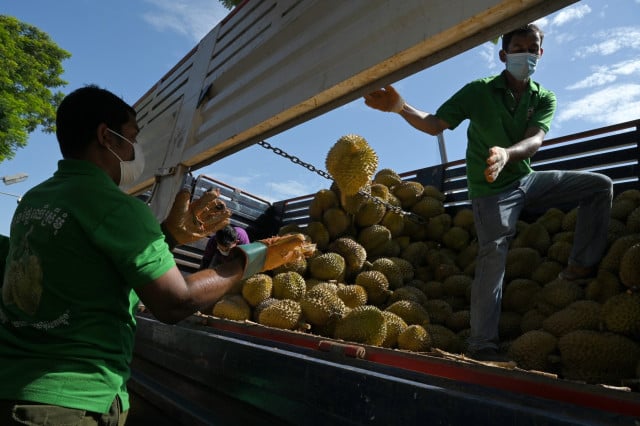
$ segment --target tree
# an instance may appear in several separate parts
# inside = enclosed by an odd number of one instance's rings
[[[71,54],[57,46],[46,33],[31,25],[22,22],[11,16],[0,15],[0,56],[2,63],[0,70],[0,162],[13,158],[17,149],[26,146],[29,133],[33,132],[39,125],[45,133],[55,132],[55,112],[64,95],[59,91],[52,93],[52,89],[68,84],[59,77],[63,72],[62,61],[69,58]]]
[[[243,1],[244,0],[219,0],[222,5],[227,9],[232,9]]]

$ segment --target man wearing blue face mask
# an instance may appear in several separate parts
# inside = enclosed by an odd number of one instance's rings
[[[501,74],[468,83],[432,114],[410,107],[391,85],[366,95],[365,102],[369,107],[388,112],[396,112],[415,128],[434,136],[446,129],[455,129],[463,120],[469,120],[466,160],[468,189],[473,209],[479,247],[471,293],[471,328],[467,355],[485,361],[502,361],[506,358],[498,352],[498,325],[501,311],[502,289],[509,243],[516,233],[516,223],[524,207],[547,208],[558,205],[579,205],[579,210],[572,251],[567,267],[560,274],[559,279],[582,280],[593,275],[606,247],[612,196],[612,182],[606,175],[576,171],[532,171],[529,159],[536,153],[549,129],[556,107],[556,95],[530,79],[542,54],[543,32],[533,23],[503,35],[499,58],[507,66]]]
[[[12,219],[10,239],[0,236],[0,276],[2,280],[0,303],[0,425],[124,425],[129,405],[127,387],[133,350],[137,308],[139,300],[160,322],[175,323],[197,311],[207,312],[227,292],[240,292],[242,280],[260,271],[272,269],[312,253],[302,234],[268,239],[236,247],[233,259],[215,270],[205,269],[184,277],[176,265],[171,248],[201,239],[228,224],[231,213],[215,192],[208,192],[193,202],[188,191],[179,191],[166,219],[160,224],[146,204],[120,189],[138,180],[144,168],[144,156],[136,139],[138,132],[135,110],[109,91],[92,85],[75,90],[63,99],[56,113],[56,134],[63,158],[53,176],[30,190],[23,197]]]

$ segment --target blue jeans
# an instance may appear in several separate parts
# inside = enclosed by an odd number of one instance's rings
[[[468,343],[468,351],[474,351],[486,348],[496,348],[499,341],[498,330],[502,297],[502,287],[509,244],[516,232],[516,224],[524,207],[547,209],[551,207],[572,203],[579,206],[573,246],[569,263],[587,267],[595,266],[600,260],[607,246],[607,235],[613,191],[611,178],[601,174],[577,171],[542,171],[532,173],[523,178],[510,189],[500,194],[472,199],[472,204],[479,245],[475,274],[471,292],[470,323],[471,331]]]

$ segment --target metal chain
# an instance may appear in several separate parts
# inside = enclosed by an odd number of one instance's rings
[[[333,180],[330,174],[323,170],[319,169],[312,165],[303,161],[297,157],[289,154],[279,148],[275,147],[263,140],[256,143],[266,149],[271,150],[276,154],[288,159],[295,164],[298,164],[312,172],[314,172],[326,179],[333,181]],[[361,190],[357,194],[377,204],[383,205],[386,209],[402,216],[405,216],[420,224],[425,224],[426,220],[421,216],[411,212],[404,211],[400,207],[390,204],[375,196],[374,196]]]
[[[304,162],[297,157],[290,155],[284,151],[279,148],[273,146],[265,141],[259,141],[257,144],[267,149],[272,150],[276,154],[288,159],[294,163],[302,166],[311,171],[316,173],[321,176],[329,180],[333,180],[332,179],[331,175],[325,171],[317,168],[310,164]]]

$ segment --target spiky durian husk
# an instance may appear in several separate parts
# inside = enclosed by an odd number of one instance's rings
[[[337,294],[335,290],[331,290],[321,284],[318,284],[306,292],[305,296],[301,299],[300,303],[303,315],[307,321],[315,326],[324,326],[328,324],[330,320],[340,318],[346,313],[347,307]]]
[[[511,248],[517,248],[522,247],[531,248],[537,250],[541,256],[545,256],[551,244],[551,237],[544,225],[540,223],[532,223],[519,233],[511,244]]]
[[[505,280],[511,280],[517,278],[530,278],[541,262],[542,258],[537,250],[528,247],[511,248],[507,255],[507,260],[505,270]]]
[[[581,329],[584,330],[598,330],[600,322],[601,305],[595,301],[581,300],[577,300],[563,309],[554,313],[545,319],[542,324],[544,329],[556,336],[560,337],[572,331]]]
[[[433,348],[437,348],[447,352],[458,353],[462,352],[462,348],[459,340],[456,334],[448,328],[439,324],[428,324],[425,328],[429,335],[431,340],[431,344]]]
[[[281,299],[283,300],[278,300],[263,309],[258,318],[258,322],[263,325],[284,329],[292,330],[297,327],[302,314],[302,310],[299,302],[288,299]]]
[[[620,262],[620,267],[619,276],[623,284],[630,288],[640,289],[640,242],[639,244],[635,244],[625,251]]]
[[[354,308],[343,317],[337,321],[334,333],[335,338],[371,345],[381,346],[386,336],[387,329],[384,317],[381,311],[377,307],[370,305],[365,305]]]
[[[429,301],[427,297],[423,291],[418,288],[413,286],[408,285],[395,289],[387,301],[388,305],[400,300],[412,300],[426,307],[426,306]]]
[[[363,287],[367,292],[369,302],[374,305],[379,306],[385,303],[391,293],[389,289],[389,283],[386,277],[382,272],[374,270],[369,270],[367,271],[363,271],[358,274],[355,279],[355,284]]]
[[[364,202],[355,214],[355,222],[358,227],[365,227],[377,224],[382,220],[386,212],[386,207],[381,202],[382,200],[378,197],[372,197]]]
[[[325,163],[326,168],[340,189],[342,195],[351,195],[355,194],[363,187],[370,183],[378,165],[378,159],[377,155],[364,138],[358,135],[350,134],[341,137],[332,147],[328,152]]]
[[[229,294],[222,297],[214,306],[212,312],[213,315],[221,318],[241,321],[251,319],[251,309],[249,305],[241,295],[235,294]]]
[[[398,348],[413,351],[420,352],[429,350],[432,345],[431,337],[427,331],[423,326],[415,324],[410,325],[398,335]]]
[[[392,312],[401,317],[409,325],[415,324],[425,326],[430,323],[429,315],[425,308],[419,303],[412,300],[399,300],[388,306],[385,310]]]
[[[401,178],[393,169],[385,168],[378,171],[373,178],[373,182],[387,186],[389,188],[391,188],[402,182]]]
[[[331,252],[327,253],[324,253],[309,260],[309,271],[312,278],[316,278],[322,280],[336,280],[341,281],[344,277],[346,264],[344,258],[336,253]]]
[[[303,277],[296,272],[290,271],[276,274],[273,278],[273,297],[277,299],[288,299],[298,301],[303,297],[306,291],[306,283]]]
[[[428,312],[431,324],[445,324],[447,320],[453,312],[451,305],[447,301],[440,299],[431,299],[423,303],[423,305]]]
[[[550,357],[557,348],[557,338],[552,334],[546,331],[540,330],[532,330],[521,335],[512,342],[509,348],[508,354],[521,368],[531,370],[548,371],[551,367],[551,361]]]
[[[609,330],[636,339],[640,339],[640,294],[623,292],[616,295],[608,299],[602,306],[602,310],[601,315],[604,326]]]
[[[590,330],[576,330],[561,337],[558,341],[558,346],[562,362],[562,374],[565,378],[573,380],[581,380],[591,383],[599,383],[620,385],[622,379],[635,377],[637,364],[640,360],[640,347],[637,342],[629,338],[615,333]]]
[[[346,237],[341,237],[331,242],[327,251],[336,253],[340,255],[344,258],[346,264],[345,267],[345,272],[346,278],[351,278],[361,271],[367,257],[367,253],[364,247],[352,238]]]
[[[411,206],[411,212],[415,213],[425,219],[429,219],[430,218],[445,213],[445,210],[443,202],[433,197],[423,196]],[[408,186],[411,183],[407,183]]]
[[[329,232],[326,227],[322,222],[318,221],[311,221],[304,230],[304,233],[310,237],[312,242],[316,244],[316,248],[321,251],[326,249],[327,245],[329,244],[330,238]]]
[[[335,192],[329,189],[322,189],[317,191],[309,205],[309,215],[311,219],[317,221],[321,221],[323,217],[324,212],[330,208],[337,207],[339,206],[339,201],[337,196]]]
[[[503,309],[516,312],[523,314],[534,308],[536,301],[536,295],[540,292],[542,287],[534,280],[520,278],[512,281],[503,289],[503,296],[502,303]]]
[[[366,289],[362,286],[353,284],[354,285],[340,285],[336,293],[338,295],[348,308],[353,308],[367,304],[368,300]]]
[[[397,315],[389,311],[384,310],[382,314],[385,320],[386,327],[387,331],[385,338],[382,344],[383,347],[392,348],[397,346],[397,339],[400,333],[404,331],[408,326],[404,320]]]
[[[450,329],[455,332],[461,331],[470,327],[470,310],[459,310],[452,313],[447,319],[445,325]]]
[[[382,272],[387,279],[389,284],[389,288],[394,289],[401,287],[403,284],[403,274],[400,268],[393,260],[389,258],[382,257],[373,261],[371,266],[372,270],[376,270]]]
[[[266,274],[258,273],[244,280],[241,291],[244,298],[251,306],[255,307],[267,298],[271,297],[272,293],[273,284],[271,276]]]

